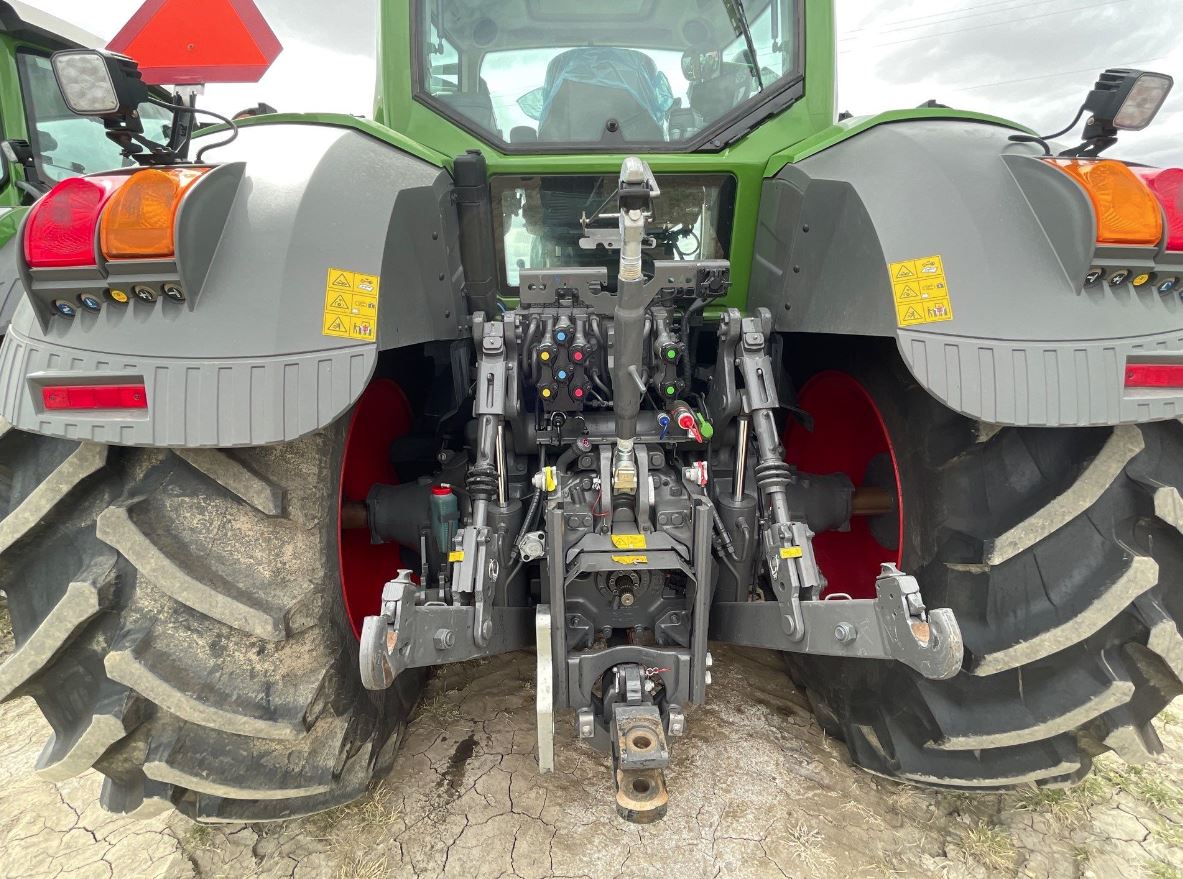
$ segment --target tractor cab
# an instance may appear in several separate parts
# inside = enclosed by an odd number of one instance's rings
[[[740,4],[718,0],[697,8],[662,2],[637,3],[625,28],[617,16],[571,4],[556,12],[530,0],[469,5],[457,0],[423,4],[416,48],[419,68],[418,96],[493,145],[550,150],[640,144],[685,147],[754,98],[778,89],[786,75],[795,72],[797,54],[789,0],[753,4],[749,23]],[[526,21],[529,28],[500,28],[496,21]],[[749,33],[756,55],[747,46]]]
[[[543,3],[539,0],[417,0],[411,20],[413,99],[500,152],[563,153],[647,148],[662,152],[718,148],[717,135],[752,116],[767,115],[770,102],[779,110],[800,96],[803,53],[796,0],[763,0],[746,4],[733,0],[713,0],[697,4],[647,0],[603,4]]]

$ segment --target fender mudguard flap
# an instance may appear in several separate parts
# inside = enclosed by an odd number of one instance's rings
[[[289,441],[333,422],[350,408],[368,384],[381,350],[460,336],[465,318],[449,174],[353,129],[286,123],[243,127],[238,142],[209,154],[216,162],[245,162],[243,177],[219,237],[201,287],[186,303],[134,301],[124,308],[109,302],[98,315],[82,311],[74,320],[51,319],[44,330],[23,296],[0,354],[0,415],[19,428],[48,435],[135,446],[234,447]],[[326,334],[329,269],[339,269],[379,279],[378,344]],[[148,410],[128,413],[44,411],[39,390],[45,383],[140,383],[147,387]]]
[[[1044,426],[1087,426],[1160,420],[1183,415],[1183,396],[1174,390],[1148,391],[1124,388],[1126,360],[1183,359],[1183,305],[1177,296],[1160,296],[1152,289],[1083,287],[1083,279],[1096,255],[1096,222],[1086,194],[1070,178],[1038,161],[1038,148],[1009,142],[1010,129],[976,122],[935,120],[880,125],[811,157],[765,181],[750,298],[752,305],[771,308],[778,331],[894,337],[903,359],[919,382],[949,407],[968,416],[996,424]],[[949,319],[907,325],[901,320],[889,265],[940,256],[952,311]],[[1163,255],[1136,247],[1128,253],[1133,263],[1150,267]]]

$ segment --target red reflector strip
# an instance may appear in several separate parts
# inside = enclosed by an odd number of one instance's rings
[[[1183,364],[1127,364],[1125,371],[1125,388],[1176,388],[1183,389]]]
[[[139,385],[85,386],[51,386],[42,388],[43,405],[46,410],[99,410],[148,409],[146,390],[145,385]]]

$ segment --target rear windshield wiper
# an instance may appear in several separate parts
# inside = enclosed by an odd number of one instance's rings
[[[760,90],[764,91],[764,85],[753,38],[744,8],[742,0],[724,0],[725,5],[736,33],[744,38],[748,54],[750,67]],[[773,0],[774,4],[778,0]]]

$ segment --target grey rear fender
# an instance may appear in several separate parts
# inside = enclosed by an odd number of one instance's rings
[[[466,321],[449,172],[351,127],[284,122],[244,127],[236,143],[210,153],[220,168],[191,190],[178,213],[177,263],[139,264],[134,271],[111,264],[102,269],[107,284],[128,287],[158,271],[183,279],[186,301],[106,301],[98,314],[79,308],[76,318],[46,317],[38,281],[23,269],[33,294],[22,299],[0,354],[0,414],[21,429],[57,436],[139,446],[247,446],[290,440],[333,422],[353,404],[370,381],[380,350],[460,337]],[[116,412],[45,411],[40,391],[47,384],[139,384],[146,386],[148,409]]]
[[[1183,361],[1183,304],[1175,293],[1160,296],[1153,287],[1083,283],[1092,266],[1183,275],[1178,254],[1164,254],[1159,247],[1096,247],[1096,220],[1087,193],[1067,175],[1041,161],[1036,146],[1009,142],[1010,128],[978,122],[930,120],[879,125],[784,169],[765,182],[752,283],[752,305],[772,308],[778,331],[893,337],[907,366],[923,386],[947,406],[969,416],[997,424],[1053,426],[1098,425],[1159,420],[1183,415],[1183,396],[1176,390],[1135,390],[1124,386],[1126,362]]]

